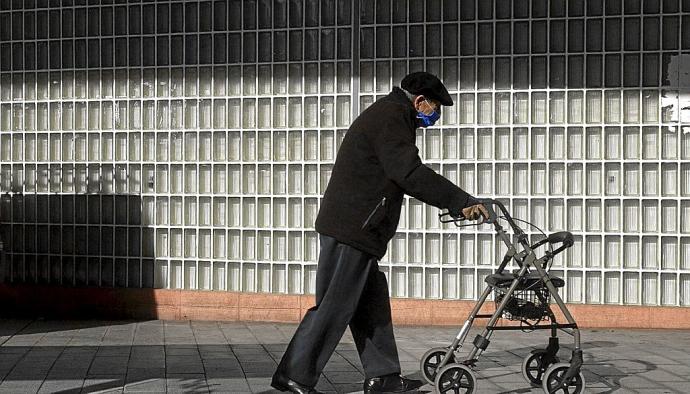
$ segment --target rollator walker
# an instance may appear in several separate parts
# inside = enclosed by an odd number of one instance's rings
[[[533,350],[523,359],[521,371],[525,379],[534,387],[541,387],[547,393],[582,393],[585,388],[585,378],[580,370],[583,362],[579,331],[576,323],[556,290],[565,285],[564,279],[549,276],[549,262],[557,255],[573,245],[573,235],[568,231],[553,233],[545,237],[531,245],[528,236],[515,222],[520,221],[539,229],[529,222],[512,218],[505,207],[500,201],[492,199],[479,199],[490,215],[483,223],[493,224],[497,235],[504,242],[508,249],[501,263],[494,273],[486,277],[487,286],[454,340],[449,347],[432,348],[422,356],[420,368],[423,376],[440,393],[474,393],[477,385],[474,369],[479,358],[489,345],[491,337],[495,331],[508,330],[520,330],[530,332],[534,330],[552,330],[547,347]],[[465,359],[460,358],[457,353],[464,343],[475,319],[490,319],[481,333],[472,340],[472,349]],[[562,331],[575,338],[570,362],[561,362],[557,355],[559,348],[558,331]],[[460,225],[463,218],[444,213],[439,215],[441,222],[463,227],[478,224]],[[481,314],[480,310],[493,292],[496,309],[492,314]],[[568,323],[558,323],[549,304],[552,297]],[[498,219],[505,220],[513,231],[512,238],[499,223]],[[512,272],[507,271],[506,267],[512,259],[517,265],[518,269]],[[549,247],[538,259],[535,250],[543,246]],[[501,319],[521,323],[517,324],[497,325]],[[518,243],[522,250],[518,252]],[[560,245],[554,250],[554,245]]]

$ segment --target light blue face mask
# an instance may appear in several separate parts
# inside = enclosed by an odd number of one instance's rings
[[[433,110],[430,114],[425,114],[421,111],[418,111],[417,117],[420,121],[420,123],[422,127],[428,127],[433,126],[440,117],[440,115],[437,111]],[[425,98],[425,102],[431,107],[431,106]]]

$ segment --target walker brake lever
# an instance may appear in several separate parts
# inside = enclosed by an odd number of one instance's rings
[[[457,223],[466,219],[463,215],[454,216],[449,212],[443,212],[438,214],[440,222],[443,223],[453,223],[457,224]],[[450,218],[445,218],[448,217]]]

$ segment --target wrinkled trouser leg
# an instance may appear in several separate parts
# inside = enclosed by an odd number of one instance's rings
[[[280,373],[301,384],[311,387],[315,386],[322,371],[348,326],[354,327],[353,332],[366,371],[389,370],[391,365],[397,366],[396,370],[387,373],[399,371],[397,352],[390,322],[390,307],[388,303],[382,309],[383,295],[382,290],[385,290],[385,300],[389,301],[384,275],[379,272],[376,258],[352,247],[338,242],[332,237],[320,235],[321,247],[316,278],[316,305],[308,310],[296,331],[278,367],[276,374]],[[356,316],[356,322],[351,326],[352,319]],[[371,318],[371,322],[364,321]]]
[[[358,308],[350,323],[350,327],[364,370],[366,379],[401,372],[396,344],[393,329],[388,288],[385,274],[379,271],[377,262],[374,262],[369,274]]]

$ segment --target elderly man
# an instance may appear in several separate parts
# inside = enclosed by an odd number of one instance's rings
[[[320,251],[316,279],[316,305],[308,310],[292,339],[273,377],[272,386],[278,390],[296,393],[318,393],[314,388],[323,369],[349,324],[365,374],[364,393],[403,392],[416,389],[424,384],[420,381],[402,377],[393,330],[387,282],[384,274],[379,271],[378,261],[386,252],[387,244],[396,232],[404,193],[466,219],[477,219],[486,210],[464,191],[422,163],[415,145],[416,127],[431,127],[440,117],[441,105],[452,106],[453,102],[446,88],[436,76],[425,72],[415,72],[405,77],[393,91],[370,106],[353,122],[342,142],[316,221],[315,227],[320,236]]]

